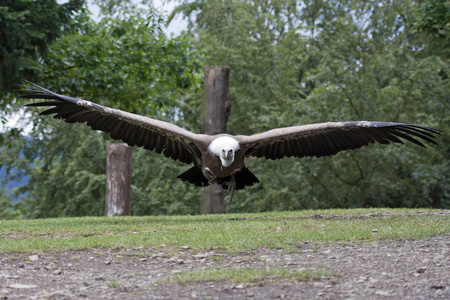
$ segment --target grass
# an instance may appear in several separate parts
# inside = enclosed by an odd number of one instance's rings
[[[191,216],[104,217],[95,217],[0,221],[0,252],[34,252],[73,250],[95,247],[158,247],[163,244],[169,247],[187,246],[194,250],[221,249],[232,251],[244,251],[262,247],[286,249],[293,252],[302,242],[359,241],[381,239],[419,238],[450,233],[450,215],[446,213],[429,215],[425,213],[436,213],[440,210],[382,209],[357,209],[353,210],[336,210],[281,212],[250,214],[205,215]],[[380,213],[386,214],[390,217],[375,217]],[[369,214],[376,216],[369,218],[360,217]],[[400,215],[411,211],[412,215]]]
[[[240,268],[236,269],[222,268],[223,269],[211,268],[210,269],[186,272],[182,272],[176,275],[161,281],[161,283],[179,283],[183,285],[193,283],[209,281],[227,281],[233,283],[246,283],[264,285],[266,280],[281,279],[288,281],[304,281],[310,279],[319,279],[323,276],[333,276],[335,275],[327,271],[311,270],[296,270],[275,268],[267,269]]]
[[[112,288],[119,288],[120,286],[120,284],[115,281],[112,281],[107,283],[107,287]]]

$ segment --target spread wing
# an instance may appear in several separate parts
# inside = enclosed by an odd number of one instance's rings
[[[418,125],[387,122],[379,122],[358,121],[354,122],[332,122],[306,125],[274,129],[266,132],[249,136],[238,136],[241,148],[245,150],[246,156],[270,159],[280,159],[284,157],[303,157],[314,156],[318,157],[334,155],[343,150],[351,150],[360,148],[369,144],[377,142],[382,144],[397,143],[403,143],[402,139],[412,142],[421,147],[425,147],[419,139],[435,144],[434,140],[438,134],[443,134],[440,130]]]
[[[58,94],[34,84],[35,88],[27,90],[22,90],[20,98],[50,99],[54,101],[48,101],[28,104],[27,106],[38,107],[52,107],[40,113],[42,115],[56,114],[52,118],[59,119],[63,119],[69,123],[85,123],[94,130],[100,130],[110,134],[111,138],[117,140],[121,140],[131,146],[137,146],[142,147],[148,150],[153,150],[182,163],[189,164],[195,162],[201,161],[201,154],[195,143],[199,141],[202,135],[196,134],[181,128],[173,124],[134,114],[100,105],[89,101],[70,97]]]

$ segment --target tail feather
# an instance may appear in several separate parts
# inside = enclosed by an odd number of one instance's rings
[[[258,178],[247,168],[244,166],[241,170],[234,174],[235,176],[236,188],[234,189],[238,190],[243,189],[247,186],[251,186],[256,183],[260,182]],[[231,180],[231,176],[229,176],[222,178],[218,178],[217,183],[222,184],[223,189],[228,189],[228,184]]]
[[[210,184],[206,177],[202,173],[200,168],[196,167],[192,167],[177,177],[183,181],[193,184],[198,187],[204,187]],[[244,166],[241,170],[235,173],[236,190],[244,189],[247,186],[251,186],[256,183],[260,183],[258,179],[249,169]],[[224,189],[229,189],[229,183],[231,180],[231,176],[221,178],[217,178],[215,182],[222,185]]]
[[[235,174],[236,186],[237,190],[246,188],[244,187],[246,186],[253,186],[253,184],[258,183],[260,182],[258,178],[247,168],[243,167],[240,171]]]
[[[205,176],[203,174],[200,168],[194,167],[193,167],[176,177],[179,178],[183,181],[193,184],[198,187],[204,187],[209,185],[209,183]]]

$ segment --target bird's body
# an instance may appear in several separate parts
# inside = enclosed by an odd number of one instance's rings
[[[256,176],[247,169],[244,164],[245,152],[240,146],[239,141],[233,136],[226,134],[220,134],[218,135],[206,135],[205,140],[197,145],[202,153],[202,159],[201,163],[196,165],[177,177],[182,180],[198,186],[206,186],[212,183],[217,183],[222,185],[224,189],[228,189],[228,193],[231,193],[230,202],[235,190],[243,189],[246,186],[251,186],[259,181]],[[205,151],[204,145],[209,145]]]
[[[436,144],[434,140],[436,134],[442,134],[439,130],[424,126],[400,123],[371,121],[333,122],[313,124],[273,129],[265,132],[249,136],[241,135],[234,136],[226,134],[212,135],[196,134],[169,123],[107,107],[88,101],[60,95],[36,85],[36,89],[22,91],[22,98],[52,99],[52,101],[28,104],[28,106],[50,106],[51,108],[41,112],[42,115],[55,114],[53,118],[62,119],[69,123],[85,123],[93,129],[109,133],[111,138],[121,140],[132,146],[138,146],[148,150],[155,151],[182,163],[194,166],[177,177],[196,186],[206,186],[212,183],[220,184],[231,193],[230,202],[234,191],[259,182],[255,175],[246,168],[244,161],[246,157],[264,158],[273,160],[288,157],[300,158],[310,156],[320,157],[333,155],[341,151],[357,149],[375,142],[386,144],[393,142],[402,143],[401,137],[420,146],[425,147],[417,138]]]

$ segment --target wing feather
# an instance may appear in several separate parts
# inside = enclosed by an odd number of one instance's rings
[[[150,131],[147,131],[147,136],[146,134],[144,145],[144,149],[152,151],[154,150],[156,146],[156,141],[155,143],[156,138],[156,134]]]
[[[286,143],[286,156],[288,157],[292,157],[293,154],[292,149],[294,148],[293,145],[293,141],[291,140],[287,140]]]
[[[280,159],[286,156],[302,157],[313,156],[318,157],[334,155],[341,151],[357,149],[370,144],[375,143],[388,144],[392,142],[403,144],[402,138],[422,147],[426,147],[420,140],[435,144],[436,136],[443,133],[439,130],[428,127],[403,123],[355,121],[356,122],[332,122],[281,128],[274,129],[266,132],[249,136],[236,136],[240,143],[240,147],[245,150],[246,156],[270,159]]]
[[[194,162],[201,162],[201,152],[196,145],[202,142],[202,136],[183,129],[173,124],[111,108],[88,101],[58,94],[34,84],[34,88],[27,90],[22,90],[20,98],[48,99],[53,101],[48,101],[28,104],[27,106],[36,107],[51,107],[41,112],[40,115],[49,115],[53,114],[55,119],[63,119],[69,123],[85,123],[94,130],[99,130],[110,134],[111,138],[123,141],[129,145],[142,147],[148,150],[154,150],[158,153],[164,152],[165,156],[189,165]]]
[[[426,141],[432,143],[436,143],[432,140],[433,136],[428,133],[424,131],[420,131],[414,128],[400,128],[397,130],[404,132],[404,133],[416,136]]]

